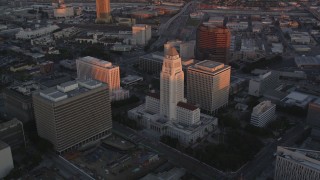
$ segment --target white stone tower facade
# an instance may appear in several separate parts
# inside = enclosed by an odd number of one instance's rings
[[[165,55],[165,56],[160,77],[160,115],[170,121],[176,121],[177,111],[177,103],[181,101],[184,102],[184,74],[182,68],[181,59],[177,50],[172,46]]]

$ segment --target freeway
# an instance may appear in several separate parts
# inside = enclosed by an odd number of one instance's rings
[[[196,5],[196,1],[192,1],[188,3],[181,9],[181,11],[180,12],[171,18],[165,23],[161,25],[160,26],[158,32],[159,37],[157,41],[153,43],[150,49],[156,49],[162,46],[166,42],[168,38],[172,38],[172,39],[176,38],[177,32],[178,34],[178,29],[182,27],[180,26],[183,26],[183,23],[187,21],[188,18],[190,13],[194,10]]]
[[[190,1],[192,2],[187,3],[182,9],[181,11],[171,18],[164,24],[161,25],[158,31],[158,33],[160,36],[164,34],[172,23],[179,17],[187,12],[188,8],[192,5],[195,4],[195,1]]]
[[[281,11],[261,11],[247,10],[243,10],[221,9],[203,9],[202,12],[205,12],[211,14],[224,14],[241,15],[253,15],[251,14],[260,15],[281,15],[284,13]],[[302,16],[310,16],[310,14],[309,13],[299,12],[285,12],[286,15],[293,16],[301,17]]]

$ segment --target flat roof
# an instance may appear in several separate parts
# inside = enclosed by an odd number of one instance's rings
[[[67,87],[73,85],[77,83],[77,81],[67,81],[69,82],[65,82],[59,85],[59,86],[63,87]]]
[[[14,126],[18,124],[22,124],[22,122],[15,118],[13,119],[12,120],[0,123],[0,130],[5,129],[9,127]]]
[[[187,109],[193,111],[199,108],[194,105],[189,103],[179,102],[178,102],[177,106],[182,107],[182,108]]]
[[[83,57],[78,59],[77,60],[89,63],[90,64],[96,65],[102,67],[106,68],[107,67],[112,67],[112,63],[108,61],[103,60],[93,57],[89,56],[85,56],[87,57]]]
[[[154,98],[159,99],[160,99],[160,94],[156,93],[149,93],[146,95]]]
[[[309,65],[307,66],[312,66],[317,65],[315,66],[320,66],[320,55],[314,57],[310,56],[305,56],[295,57],[295,62],[297,66],[304,66]]]
[[[190,66],[190,68],[202,70],[204,71],[213,73],[224,69],[230,68],[230,66],[224,64],[219,62],[209,60],[206,60],[202,61],[192,66]]]
[[[67,82],[59,85],[60,86],[62,85],[63,88],[69,89],[68,91],[64,92],[63,92],[57,88],[59,87],[55,87],[50,88],[40,91],[40,95],[41,97],[51,101],[56,102],[61,101],[68,98],[80,95],[93,89],[95,89],[104,85],[106,86],[107,85],[102,83],[102,82],[94,80],[85,80],[79,79],[81,80]],[[68,86],[74,86],[75,84],[78,85],[76,88],[72,87],[68,88]]]
[[[289,159],[298,163],[298,164],[302,164],[314,169],[319,170],[320,170],[320,151],[309,150],[303,149],[292,148],[286,147],[278,147],[277,150],[278,156],[283,157],[281,158]]]

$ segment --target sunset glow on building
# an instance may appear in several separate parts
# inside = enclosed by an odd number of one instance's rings
[[[98,80],[102,82],[107,83],[109,87],[108,87],[110,91],[119,90],[120,88],[120,73],[119,66],[115,66],[110,62],[87,56],[82,58],[77,59],[77,70],[78,78],[87,79],[93,79]]]
[[[209,26],[205,26],[203,25],[198,28],[197,36],[197,50],[201,58],[210,58],[212,60],[226,64],[228,64],[228,55],[230,47],[231,41],[231,33],[229,29],[223,27]]]
[[[96,0],[96,15],[97,13],[96,23],[107,23],[111,22],[111,13],[110,0]]]
[[[218,62],[207,60],[205,60],[194,65],[188,68],[187,88],[188,100],[189,101],[194,104],[200,105],[200,108],[210,112],[215,112],[220,108],[226,106],[228,103],[229,94],[230,78],[231,71],[231,67]]]

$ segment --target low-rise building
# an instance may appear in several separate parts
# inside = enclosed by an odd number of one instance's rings
[[[80,32],[81,31],[77,28],[73,27],[68,27],[70,28],[61,29],[63,30],[53,33],[54,38],[57,39],[68,38],[73,36]]]
[[[290,37],[292,43],[297,44],[310,44],[312,39],[312,38],[308,32],[291,32],[293,33],[289,33]]]
[[[297,67],[304,69],[312,68],[316,68],[319,69],[320,67],[320,55],[314,57],[310,56],[305,56],[295,57],[295,63]]]
[[[4,90],[4,105],[5,113],[8,118],[16,118],[23,122],[24,123],[30,121],[34,119],[33,107],[32,94],[40,89],[40,87],[37,82],[31,81],[27,81],[29,82],[20,83],[13,85],[9,87]]]
[[[275,111],[276,105],[271,103],[271,101],[264,101],[262,102],[253,108],[253,111],[251,115],[251,119],[250,124],[251,124],[258,127],[264,127],[270,122],[274,120],[275,120]]]
[[[59,26],[55,25],[49,25],[49,26],[36,29],[30,30],[32,29],[26,29],[21,31],[16,34],[16,39],[28,40],[39,37],[51,34],[54,31],[59,29]]]
[[[77,69],[76,65],[76,61],[75,60],[71,60],[65,59],[67,60],[62,60],[59,62],[60,66],[62,66],[64,68],[71,70],[76,70]]]
[[[235,31],[244,30],[248,29],[248,22],[244,21],[240,22],[228,22],[226,25],[227,28],[232,30]]]
[[[301,92],[293,91],[280,101],[284,104],[283,105],[288,107],[293,106],[299,107],[304,109],[307,108],[308,104],[313,101],[313,100],[317,98],[311,95],[307,94]]]

